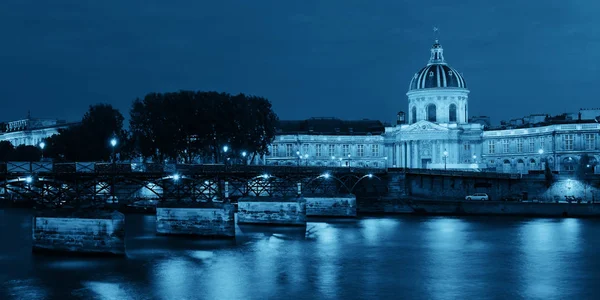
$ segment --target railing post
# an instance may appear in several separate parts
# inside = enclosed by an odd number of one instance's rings
[[[301,195],[301,191],[302,193],[301,188],[301,182],[298,182],[297,185],[297,196],[300,197]]]
[[[224,192],[225,197],[224,195],[225,199],[224,200],[229,198],[229,185],[228,181],[225,181],[224,186],[225,194]]]

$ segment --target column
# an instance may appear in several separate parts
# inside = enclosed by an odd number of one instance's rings
[[[400,163],[400,167],[404,168],[404,153],[405,151],[404,142],[400,142],[400,160],[399,158]]]
[[[407,153],[406,162],[406,166],[407,168],[411,168],[412,164],[411,163],[412,151],[411,146],[412,148],[412,141],[407,141],[406,144]]]

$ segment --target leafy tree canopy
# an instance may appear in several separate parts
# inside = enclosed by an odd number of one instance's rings
[[[269,145],[275,137],[275,125],[278,119],[272,108],[271,103],[265,98],[240,94],[232,96],[226,93],[181,91],[173,93],[152,93],[147,95],[142,99],[137,99],[133,102],[130,112],[130,128],[132,140],[138,154],[145,158],[153,158],[161,161],[165,159],[183,159],[188,163],[199,157],[210,158],[214,161],[218,161],[223,157],[222,149],[226,144],[231,150],[229,154],[239,158],[244,150],[253,160],[256,155],[267,154]]]

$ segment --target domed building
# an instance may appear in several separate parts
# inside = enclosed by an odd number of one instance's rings
[[[483,128],[478,124],[468,124],[468,99],[470,91],[462,74],[448,64],[445,59],[442,46],[437,39],[431,49],[430,59],[426,65],[414,74],[410,82],[407,94],[408,100],[408,117],[405,121],[403,111],[399,115],[399,122],[395,127],[387,128],[388,144],[393,146],[388,150],[392,166],[410,168],[442,168],[451,169],[478,168],[476,159],[481,148],[481,135]]]
[[[414,75],[410,83],[407,95],[409,104],[409,120],[411,124],[421,120],[426,120],[431,122],[446,123],[456,123],[463,124],[468,122],[468,97],[469,91],[463,77],[458,71],[447,64],[444,58],[442,45],[436,40],[431,50],[431,56],[427,65]]]
[[[486,127],[490,125],[476,118],[469,124],[469,91],[464,75],[449,65],[445,59],[442,45],[436,40],[431,48],[429,62],[411,77],[407,93],[407,113],[400,111],[396,125],[386,128],[381,122],[364,120],[352,121],[318,118],[296,121],[282,121],[278,128],[278,134],[263,162],[272,165],[296,165],[430,169],[479,170],[524,174],[533,171],[540,172],[547,165],[551,170],[561,172],[573,172],[583,160],[591,167],[598,165],[597,169],[600,174],[600,109],[587,111],[583,110],[571,117],[553,121],[544,114],[511,120],[511,124],[492,130]]]

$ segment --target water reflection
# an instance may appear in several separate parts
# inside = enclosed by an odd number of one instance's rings
[[[0,299],[225,299],[381,299],[479,299],[486,298],[509,299],[593,299],[600,279],[600,261],[595,258],[600,244],[600,222],[592,220],[564,219],[454,218],[387,217],[346,220],[316,220],[303,227],[238,226],[238,236],[232,240],[212,240],[155,236],[155,219],[151,216],[127,215],[127,258],[104,259],[31,256],[31,229],[23,225],[32,223],[29,212],[4,213],[0,239],[11,243],[0,243]]]

